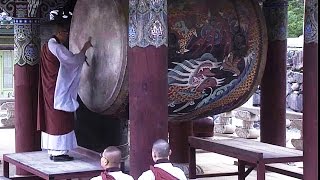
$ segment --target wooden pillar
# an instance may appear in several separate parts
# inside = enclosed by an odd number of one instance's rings
[[[142,48],[136,47],[129,49],[128,53],[129,67],[129,108],[130,130],[130,173],[136,179],[141,173],[149,168],[149,165],[153,164],[151,156],[151,149],[153,142],[160,138],[167,139],[168,137],[168,120],[167,97],[167,74],[166,76],[167,68],[167,59],[166,47],[157,48],[153,47]]]
[[[193,124],[192,130],[193,128],[193,135],[197,137],[212,137],[214,134],[214,121],[213,117],[208,116],[208,117],[201,118],[193,121],[192,126]]]
[[[36,132],[37,107],[38,87],[38,83],[40,46],[40,19],[35,17],[31,9],[28,9],[28,2],[16,2],[14,24],[14,58],[15,62],[14,69],[14,76],[15,114],[15,146],[16,152],[24,152],[40,150],[40,132]],[[30,174],[18,168],[17,169],[17,175],[23,175]]]
[[[304,153],[303,170],[303,179],[307,180],[312,179],[318,179],[318,16],[318,0],[306,0],[305,3],[304,38],[303,61],[303,140],[303,149]]]
[[[190,161],[189,160],[188,137],[192,135],[193,135],[193,122],[189,120],[190,121],[186,121],[180,122],[170,121],[169,124],[169,140],[172,153],[170,157],[171,162],[178,163],[187,163]]]
[[[261,141],[267,143],[283,146],[286,146],[286,69],[287,47],[287,7],[288,3],[287,0],[266,0],[263,5],[263,9],[266,20],[268,35],[268,48],[266,65],[263,77],[261,83],[261,122]]]
[[[192,135],[198,137],[209,137],[213,136],[214,126],[214,122],[213,118],[209,117],[206,117],[194,120],[182,121],[170,121],[169,124],[169,140],[172,153],[170,157],[170,161],[175,163],[182,164],[189,163],[189,148],[188,137]]]
[[[167,83],[167,24],[166,13],[167,9],[165,0],[154,1],[150,0],[145,0],[148,2],[142,1],[133,1],[129,3],[129,41],[128,58],[129,80],[129,106],[130,150],[130,174],[136,179],[153,164],[151,156],[151,151],[152,145],[157,139],[161,138],[167,140],[168,138],[168,130]]]

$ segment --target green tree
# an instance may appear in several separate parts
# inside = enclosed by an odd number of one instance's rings
[[[289,0],[288,3],[288,37],[290,38],[294,37],[298,37],[303,34],[303,25],[304,21],[303,16],[304,18],[304,1],[302,0]]]

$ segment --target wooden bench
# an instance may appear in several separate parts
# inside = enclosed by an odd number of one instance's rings
[[[266,170],[268,171],[275,172],[281,174],[287,175],[298,179],[303,179],[303,169],[301,168],[289,165],[288,165],[285,163],[275,163],[271,164],[266,164]],[[238,162],[236,161],[235,160],[234,165],[238,165]],[[246,168],[250,168],[250,166],[246,166]]]
[[[298,179],[303,179],[303,170],[302,168],[292,167],[288,168],[288,165],[286,165],[282,163],[278,163],[274,164],[267,164],[266,166],[266,170],[274,172],[281,174],[284,174],[289,176],[294,177]]]
[[[302,151],[279,146],[269,144],[247,139],[239,138],[226,138],[222,139],[202,138],[191,136],[189,138],[190,161],[189,162],[189,178],[192,179],[204,177],[212,177],[223,176],[238,175],[238,180],[244,180],[250,172],[255,168],[257,172],[257,180],[265,180],[265,175],[266,169],[272,171],[286,175],[291,176],[293,175],[286,171],[282,171],[277,168],[273,168],[269,164],[277,163],[296,162],[303,162],[303,153]],[[196,175],[196,149],[202,149],[211,152],[231,157],[238,159],[238,172],[223,173],[215,174],[208,174]],[[245,168],[246,166],[250,166],[249,167],[246,172]]]

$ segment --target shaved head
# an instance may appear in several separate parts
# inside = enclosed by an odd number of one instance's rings
[[[168,158],[170,154],[170,147],[168,142],[162,139],[160,139],[155,142],[154,143],[152,149],[152,150],[158,158]]]
[[[110,163],[115,164],[119,164],[121,161],[121,152],[117,147],[113,146],[110,146],[108,147],[104,150],[103,155]]]

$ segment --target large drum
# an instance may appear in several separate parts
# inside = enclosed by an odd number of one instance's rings
[[[203,0],[186,0],[182,1],[176,0],[168,1],[167,8],[168,30],[168,107],[169,119],[173,121],[184,120],[191,120],[226,112],[238,107],[247,101],[256,89],[261,79],[265,65],[267,45],[267,36],[265,23],[261,8],[256,0],[225,0],[221,1]],[[81,78],[79,95],[86,106],[91,110],[98,113],[117,116],[122,115],[128,116],[127,104],[128,104],[127,54],[128,32],[127,18],[128,12],[122,9],[126,3],[120,4],[121,0],[78,0],[74,10],[71,27],[70,44],[71,50],[78,51],[85,41],[91,36],[94,47],[88,51],[87,55],[90,66],[84,65]],[[130,5],[136,5],[143,9],[149,5],[143,1],[132,1]],[[143,23],[136,22],[136,31],[143,31]],[[149,21],[145,17],[137,20]]]
[[[101,114],[128,117],[127,113],[128,95],[127,66],[127,25],[126,14],[124,11],[124,7],[116,0],[78,0],[75,6],[72,19],[70,33],[70,50],[74,52],[79,52],[85,41],[91,36],[93,47],[88,50],[86,55],[89,66],[84,64],[81,75],[79,95],[86,107],[92,111]]]

